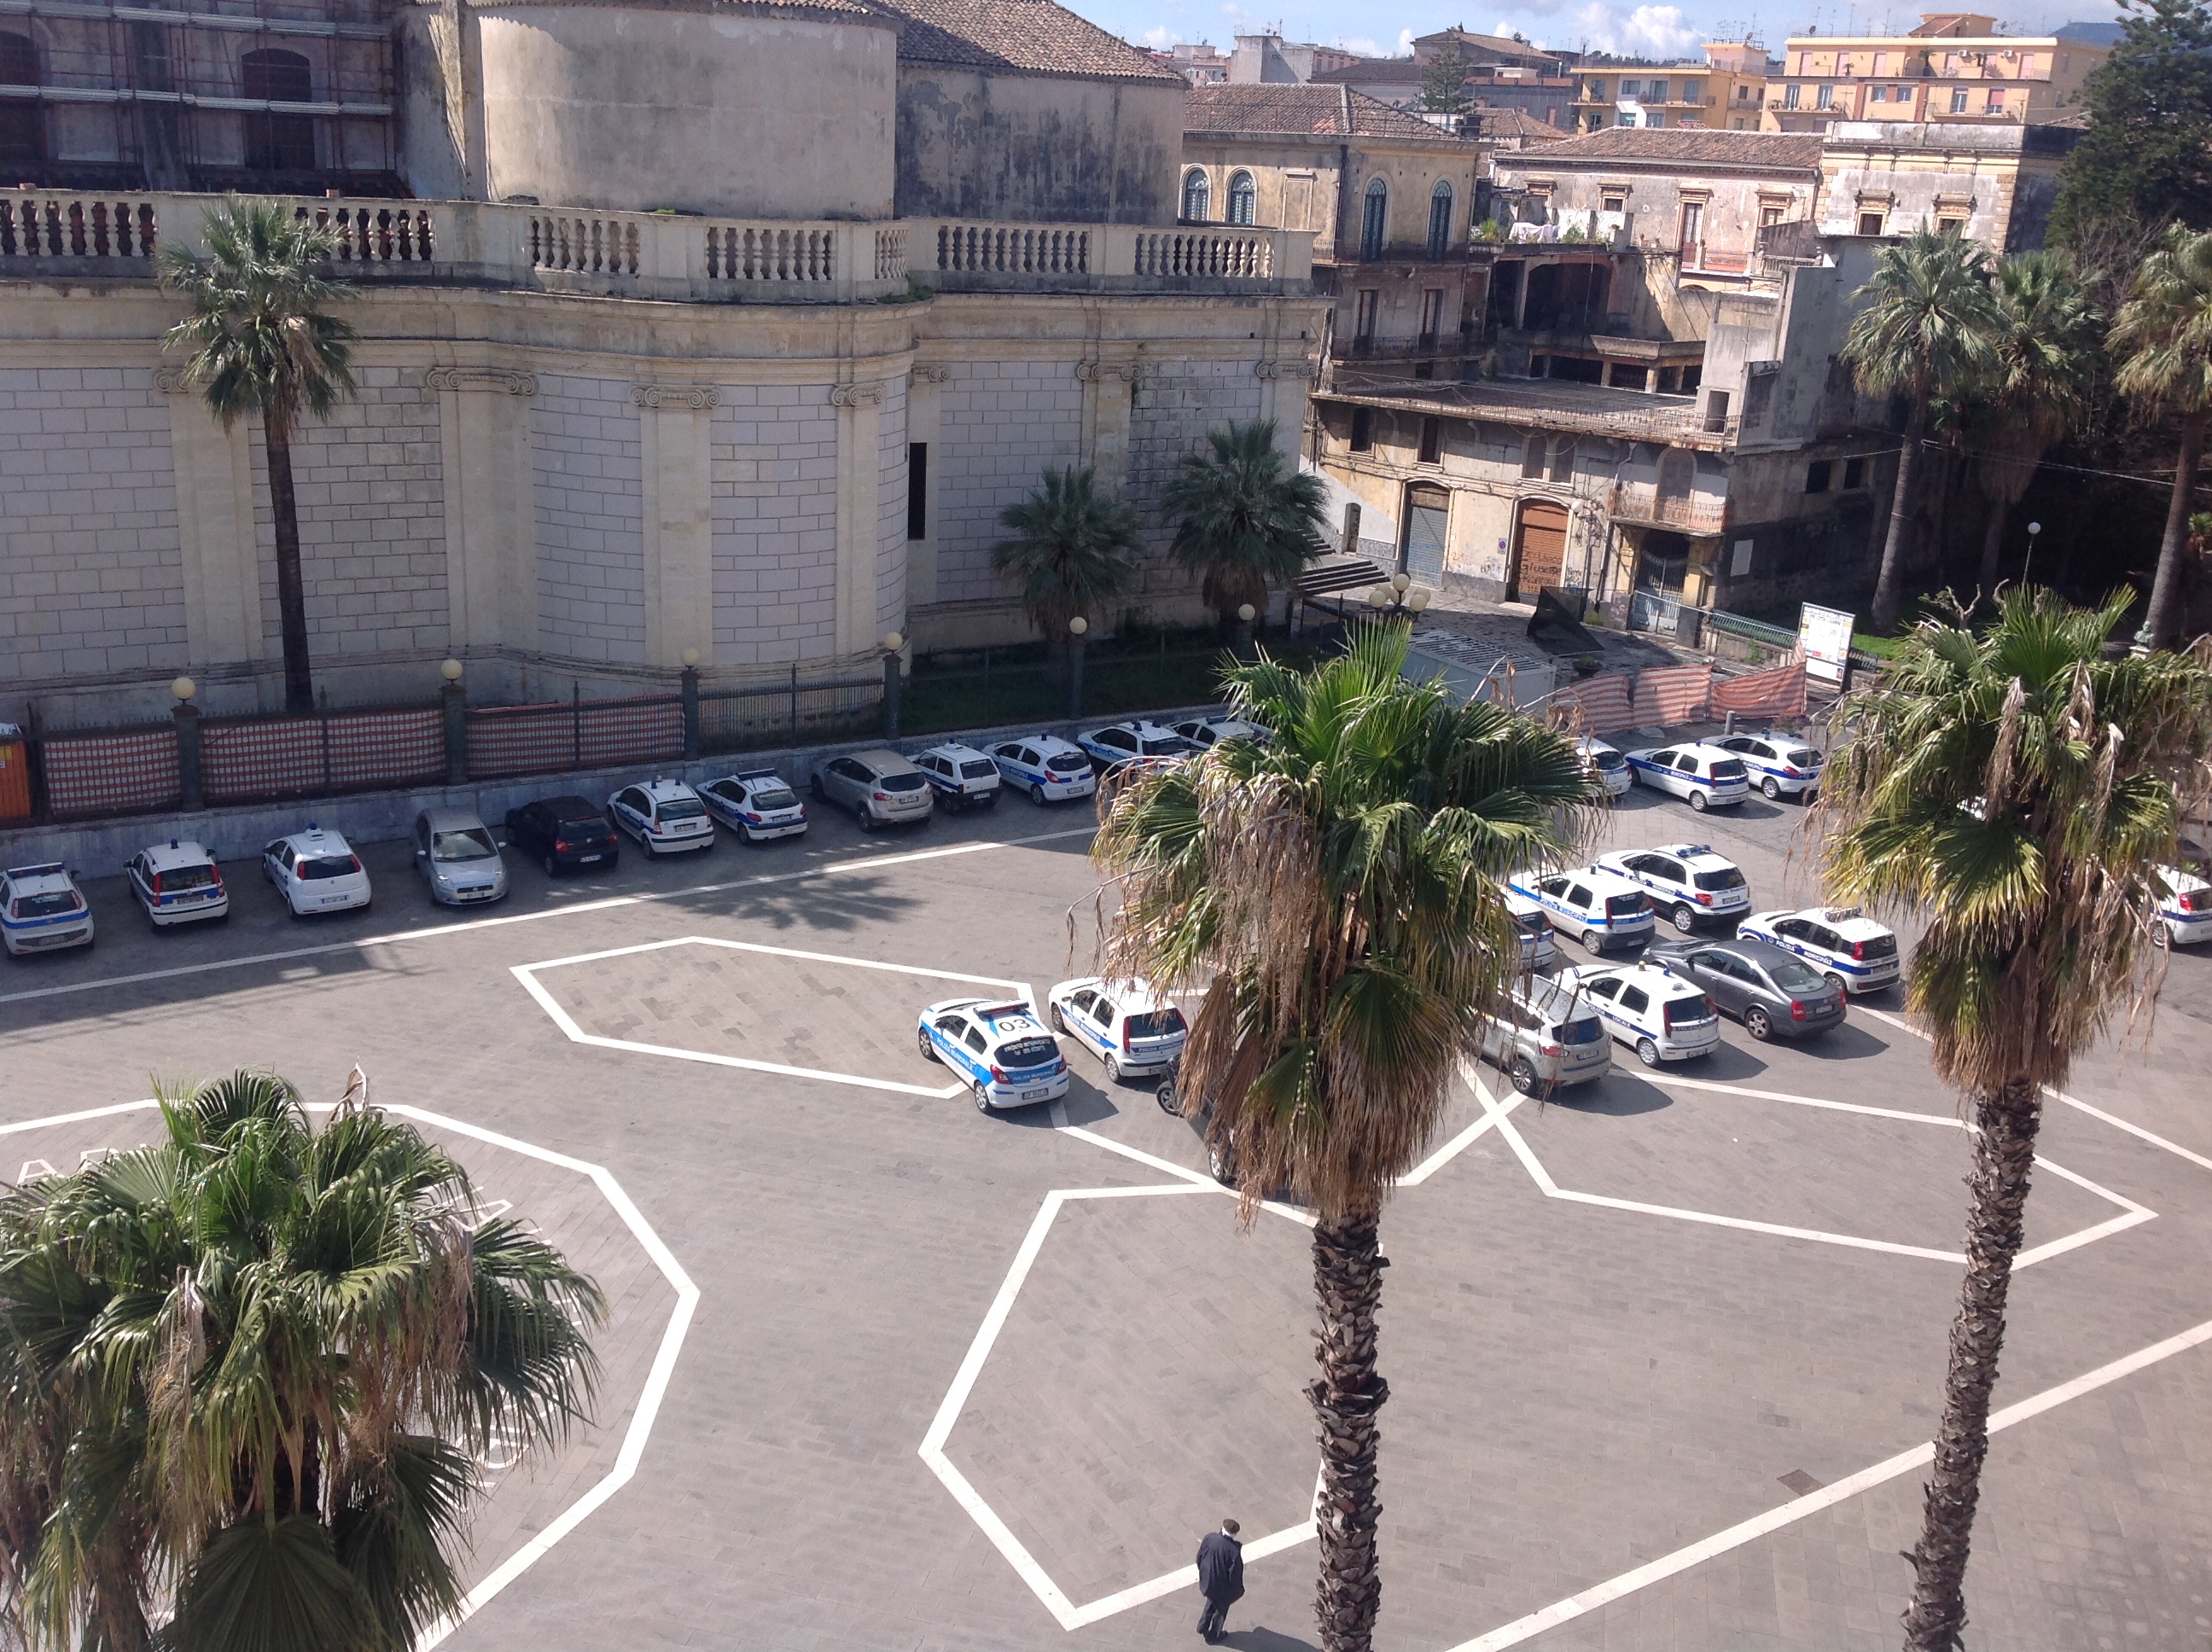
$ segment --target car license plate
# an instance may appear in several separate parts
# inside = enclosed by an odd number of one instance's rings
[[[1025,1090],[1023,1094],[1024,1099],[1040,1099],[1045,1097],[1048,1092],[1048,1086]]]
[[[579,864],[590,864],[598,862],[603,859],[602,855],[596,853],[579,857]]]

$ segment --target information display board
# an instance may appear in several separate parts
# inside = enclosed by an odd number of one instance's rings
[[[1808,675],[1841,684],[1845,680],[1856,615],[1805,603],[1801,604],[1799,641],[1803,653]]]

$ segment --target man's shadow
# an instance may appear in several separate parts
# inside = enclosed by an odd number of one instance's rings
[[[1243,1649],[1246,1652],[1318,1652],[1314,1643],[1260,1626],[1230,1631],[1222,1637],[1218,1644]]]

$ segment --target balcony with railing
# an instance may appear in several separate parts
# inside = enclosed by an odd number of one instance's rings
[[[1734,449],[1741,434],[1741,418],[1708,412],[1696,397],[1669,395],[1562,380],[1504,379],[1432,384],[1362,374],[1347,363],[1338,369],[1318,398],[1423,415],[1467,419],[1561,433],[1583,434],[1714,452]]]
[[[1696,534],[1719,534],[1728,525],[1728,501],[1723,498],[1662,492],[1656,485],[1616,482],[1613,487],[1608,512],[1614,520],[1630,524],[1665,527]]]

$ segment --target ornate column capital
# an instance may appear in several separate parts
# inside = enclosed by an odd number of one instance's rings
[[[539,387],[536,376],[530,372],[487,366],[443,366],[428,368],[424,376],[425,387],[437,392],[471,391],[495,392],[524,397],[535,396]]]
[[[152,375],[153,385],[159,391],[168,395],[190,394],[198,387],[187,368],[173,366],[163,366],[155,369]]]
[[[1297,379],[1317,383],[1320,374],[1319,362],[1309,358],[1292,361],[1263,361],[1255,364],[1255,375],[1263,380]]]
[[[684,406],[696,411],[708,411],[720,405],[719,390],[712,386],[678,384],[641,383],[633,386],[630,394],[633,403],[642,409],[659,409],[666,406]]]
[[[830,405],[836,407],[854,407],[879,404],[884,398],[884,386],[879,383],[855,383],[831,386],[829,396]]]
[[[914,381],[941,385],[949,380],[949,365],[941,362],[915,363],[910,369],[910,377]]]
[[[1111,362],[1085,360],[1076,362],[1074,366],[1075,374],[1079,380],[1088,382],[1115,380],[1134,384],[1139,377],[1139,365],[1133,361]]]

